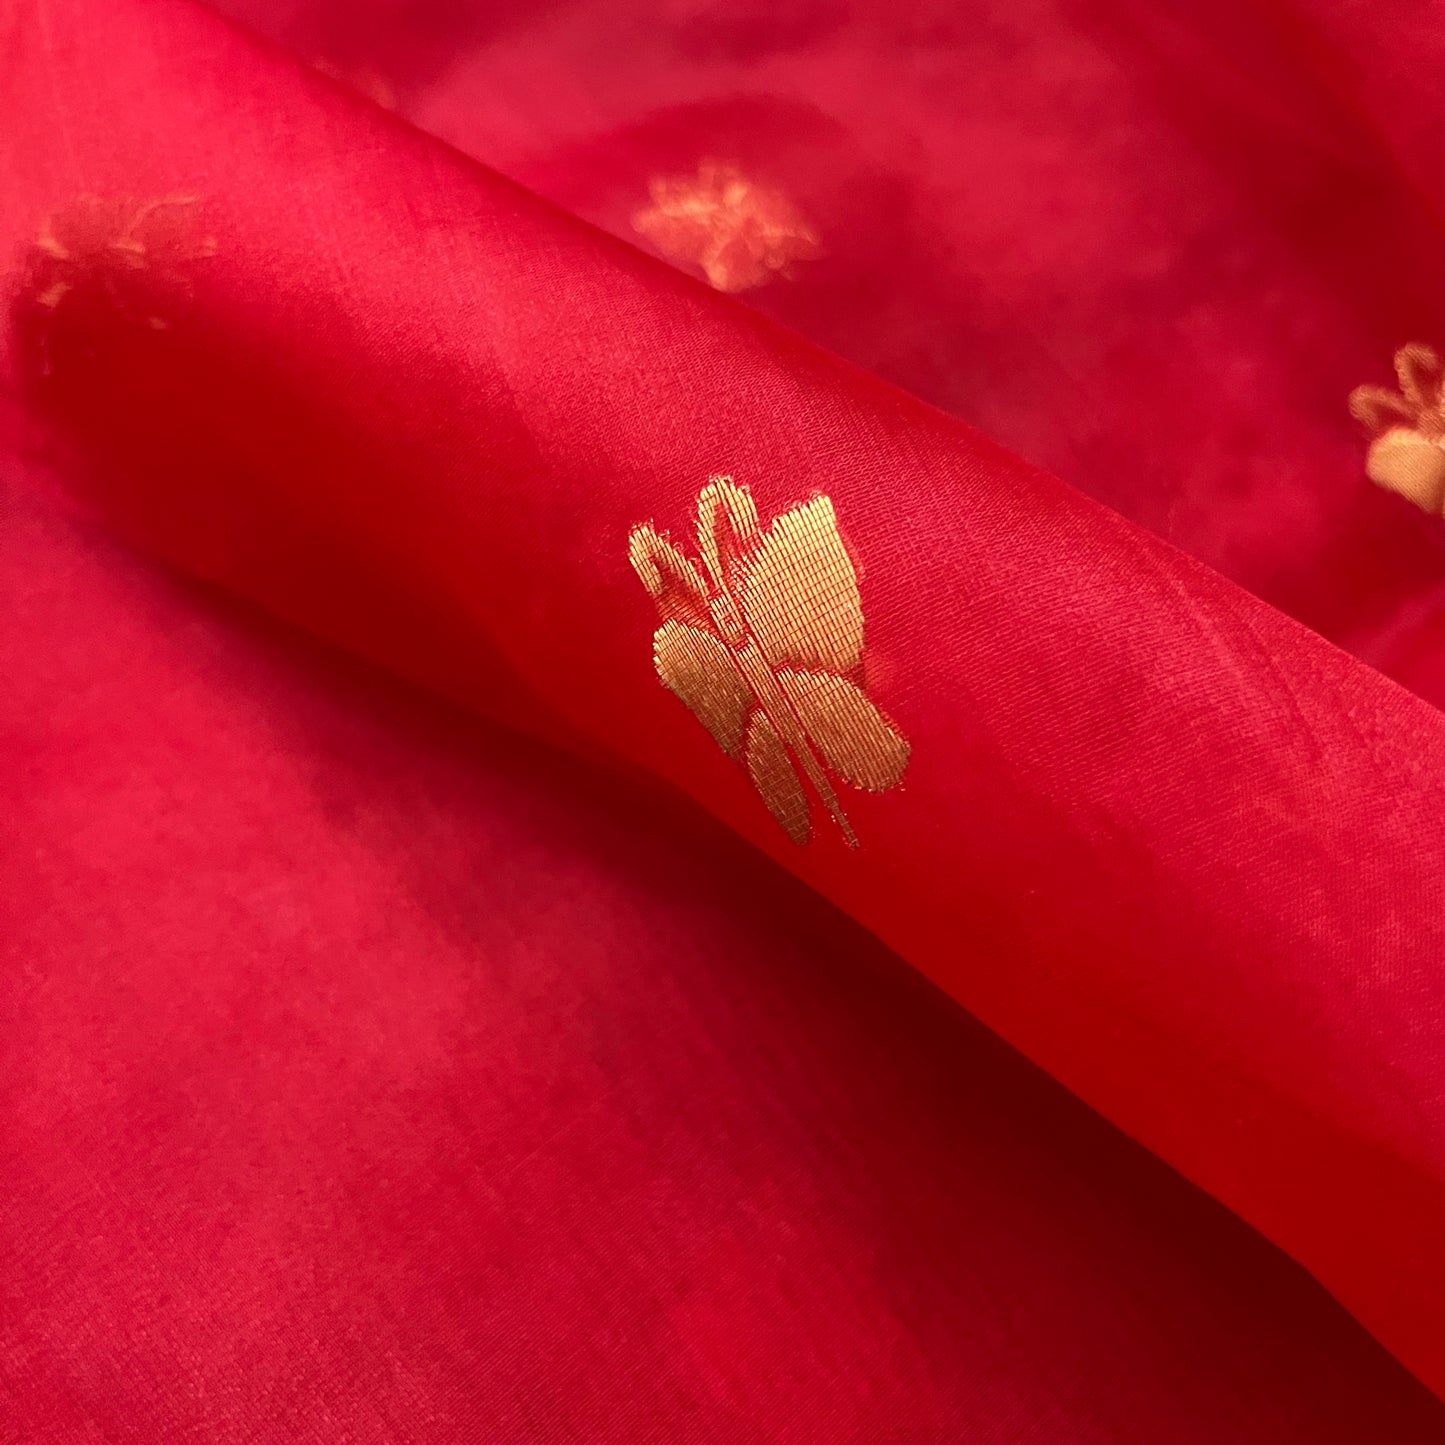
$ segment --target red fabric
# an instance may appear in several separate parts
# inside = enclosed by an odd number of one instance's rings
[[[945,403],[1374,657],[1442,557],[1428,520],[1364,489],[1343,396],[1430,305],[1429,222],[1413,190],[1367,174],[1369,150],[1293,27],[1272,31],[1200,113],[1147,125],[1143,105],[1188,56],[1224,54],[1247,16],[1223,9],[1185,45],[1167,11],[1120,9],[965,44],[942,17],[899,5],[774,42],[775,65],[714,16],[769,97],[727,107],[729,66],[618,66],[569,109],[547,78],[588,37],[631,33],[610,11],[529,45],[488,113],[463,63],[414,110],[454,139],[468,114],[520,176],[620,231],[645,175],[726,147],[788,185],[827,239],[826,254],[763,299],[870,370],[856,369],[171,0],[24,0],[0,35],[0,230],[8,240],[16,432],[145,547],[470,708],[559,740],[620,774],[606,809],[512,781],[366,681],[361,722],[300,674],[334,664],[267,660],[57,523],[26,519],[11,543],[7,662],[16,757],[6,927],[13,1194],[0,1225],[13,1304],[1,1373],[30,1438],[316,1438],[593,1438],[940,1439],[1142,1440],[1436,1438],[1443,1417],[1258,1244],[1045,1089],[985,1197],[979,1139],[955,1133],[962,1020],[908,994],[868,945],[661,798],[672,783],[846,911],[1053,1075],[1300,1260],[1427,1384],[1445,1388],[1445,1067],[1440,1050],[1445,724],[1437,711],[1232,583],[872,373]],[[629,530],[645,520],[684,538],[700,486],[721,471],[750,486],[766,518],[824,491],[859,562],[870,690],[913,746],[903,790],[849,801],[863,847],[788,845],[738,771],[652,673],[653,606],[626,561]],[[87,195],[190,200],[162,219],[150,263],[60,264],[34,247],[43,219]],[[960,172],[939,95],[967,71],[997,118]],[[992,1052],[984,1089],[1010,1111],[1044,1087]],[[1057,1150],[1087,1172],[1098,1231],[1082,1240]],[[782,102],[789,85],[852,104],[837,129]],[[972,1188],[997,1237],[959,1209]],[[1073,119],[1061,96],[1108,96]],[[1250,1361],[1281,1335],[1297,1356]],[[1003,1295],[1032,1297],[1024,1332]]]
[[[1432,1445],[1445,1412],[1284,1258],[972,1024],[863,934],[714,826],[466,722],[324,652],[146,570],[26,497],[9,468],[0,558],[6,771],[0,1161],[0,1439],[20,1445],[300,1442],[655,1442],[906,1445],[976,1438],[1044,1445],[1358,1445]]]

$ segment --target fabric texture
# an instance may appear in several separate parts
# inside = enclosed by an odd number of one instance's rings
[[[1443,524],[1369,484],[1349,390],[1388,377],[1392,349],[1438,316],[1435,212],[1407,93],[1385,124],[1386,59],[1339,32],[1350,12],[1166,5],[710,8],[228,7],[291,47],[271,48],[185,0],[19,0],[0,20],[0,224],[9,308],[5,414],[5,1150],[12,1189],[0,1199],[0,1376],[17,1440],[1359,1441],[1441,1439],[1445,1410],[1271,1244],[1307,1270],[1426,1387],[1445,1391],[1445,978],[1445,736],[1435,635]],[[1026,1063],[910,972],[910,965],[1033,1062]]]
[[[9,476],[3,552],[7,770],[0,1237],[0,1439],[10,1442],[532,1442],[911,1445],[971,1439],[1078,1445],[1285,1445],[1433,1445],[1445,1411],[1288,1261],[968,1020],[850,922],[689,810],[490,732],[199,591],[160,577],[17,492]]]

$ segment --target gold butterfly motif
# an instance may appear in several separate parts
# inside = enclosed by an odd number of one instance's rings
[[[855,569],[840,537],[833,502],[822,494],[783,513],[762,528],[751,492],[725,475],[711,478],[697,498],[697,538],[701,567],[649,523],[631,532],[628,558],[664,619],[654,635],[654,662],[660,681],[688,706],[729,756],[740,759],[769,810],[797,845],[812,837],[811,811],[800,770],[851,848],[858,843],[829,775],[855,787],[882,793],[899,784],[909,759],[910,744],[866,694],[862,672],[864,622]]]

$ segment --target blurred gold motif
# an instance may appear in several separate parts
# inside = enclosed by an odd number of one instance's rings
[[[1399,390],[1373,385],[1360,386],[1350,395],[1350,412],[1374,434],[1366,460],[1367,475],[1380,486],[1396,492],[1431,514],[1445,514],[1445,367],[1435,349],[1417,341],[1401,348],[1394,357]]]
[[[77,287],[96,282],[116,305],[124,304],[121,285],[127,276],[215,255],[215,240],[195,237],[191,209],[198,203],[195,196],[176,195],[146,200],[81,196],[45,219],[37,235],[31,253],[32,295],[36,304],[53,312]],[[166,324],[161,318],[151,317],[148,324],[161,329]]]
[[[735,165],[705,160],[695,176],[658,177],[649,184],[651,205],[633,216],[633,226],[672,262],[699,267],[715,289],[735,293],[755,288],[780,275],[787,275],[795,262],[821,256],[819,237],[810,223],[784,193],[752,182]]]
[[[660,680],[686,704],[728,755],[740,759],[767,806],[795,844],[806,844],[812,836],[811,809],[802,781],[805,776],[850,847],[858,843],[829,775],[859,788],[883,793],[898,784],[908,763],[910,744],[867,695],[862,675],[864,624],[855,568],[841,540],[832,501],[823,495],[790,509],[762,528],[750,492],[727,477],[713,477],[697,498],[697,539],[701,566],[649,523],[632,529],[629,559],[664,619],[654,636],[654,664]]]

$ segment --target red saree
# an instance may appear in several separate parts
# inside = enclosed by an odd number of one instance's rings
[[[1051,6],[567,7],[554,11],[232,6],[288,54],[181,0],[21,0],[0,24],[0,227],[6,247],[4,848],[0,1396],[16,1440],[1428,1442],[1445,1427],[1445,976],[1445,746],[1441,520],[1385,488],[1431,502],[1439,376],[1429,351],[1409,353],[1400,391],[1378,391],[1396,344],[1439,332],[1428,92],[1330,7]]]

